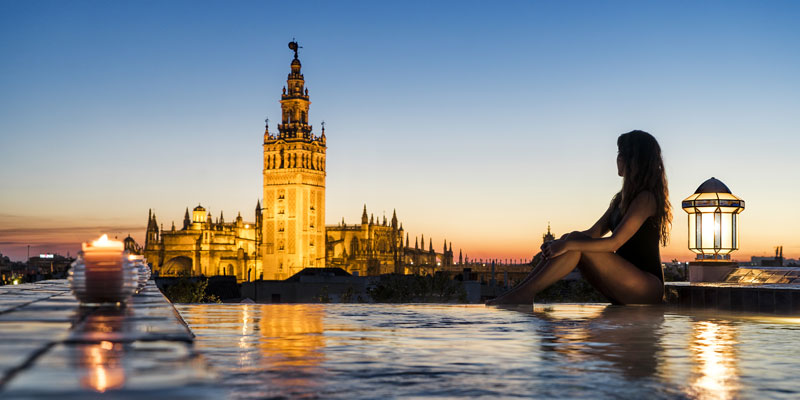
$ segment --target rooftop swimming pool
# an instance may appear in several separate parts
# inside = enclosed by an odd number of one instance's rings
[[[474,397],[575,398],[692,398],[709,399],[756,398],[798,398],[800,394],[797,378],[800,367],[800,318],[688,312],[657,306],[571,305],[561,304],[519,308],[496,308],[472,305],[301,304],[295,305],[186,305],[175,305],[196,336],[195,346],[216,369],[221,383],[233,400],[271,397],[316,398]]]

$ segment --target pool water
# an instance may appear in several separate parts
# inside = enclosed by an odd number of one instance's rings
[[[310,398],[484,397],[489,398],[625,398],[638,399],[675,398],[728,399],[799,398],[800,387],[796,379],[800,366],[800,318],[686,313],[659,306],[553,305],[517,308],[494,308],[481,305],[371,305],[356,304],[242,305],[190,305],[176,306],[197,337],[195,345],[216,369],[232,400],[277,397]]]

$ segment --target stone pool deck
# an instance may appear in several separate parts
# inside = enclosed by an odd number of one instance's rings
[[[711,309],[723,311],[742,312],[748,312],[785,315],[800,315],[800,285],[794,284],[756,284],[714,283],[666,282],[666,299],[668,304],[684,309]]]
[[[50,280],[31,284],[0,286],[0,398],[36,398],[81,399],[101,397],[106,398],[139,398],[143,397],[185,399],[221,398],[225,396],[214,384],[215,378],[204,359],[193,348],[194,336],[173,307],[152,282],[125,307],[120,309],[82,308],[71,294],[67,280]]]

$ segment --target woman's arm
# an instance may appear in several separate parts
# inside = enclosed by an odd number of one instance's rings
[[[586,233],[591,235],[592,239],[569,239],[556,241],[548,246],[543,246],[543,253],[546,258],[556,257],[568,251],[573,250],[587,252],[614,252],[632,237],[646,220],[655,213],[655,199],[651,192],[641,192],[633,201],[630,205],[618,228],[608,237],[597,237],[588,232],[595,230],[592,234],[600,231],[596,228],[605,217],[606,221],[609,216],[605,215]]]

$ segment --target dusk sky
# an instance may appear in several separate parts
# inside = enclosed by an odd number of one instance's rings
[[[0,13],[0,253],[21,261],[30,243],[31,253],[79,251],[80,243],[106,232],[121,238],[129,233],[143,245],[148,209],[152,208],[165,228],[181,224],[185,208],[201,203],[217,217],[254,219],[254,207],[262,195],[262,145],[265,117],[275,132],[280,113],[279,101],[293,55],[286,44],[296,37],[311,102],[310,119],[317,134],[324,119],[327,138],[327,224],[358,223],[364,203],[376,217],[391,216],[393,208],[412,238],[424,234],[439,251],[445,238],[472,258],[530,258],[537,250],[549,220],[556,235],[591,226],[621,186],[615,165],[617,135],[637,128],[651,132],[661,143],[669,180],[674,219],[671,244],[662,251],[662,260],[693,258],[686,245],[687,217],[679,203],[712,175],[725,182],[748,206],[740,217],[740,250],[732,255],[739,260],[772,253],[781,244],[786,257],[800,257],[800,217],[797,157],[800,139],[800,2],[640,2],[630,1],[418,2],[0,1]]]

